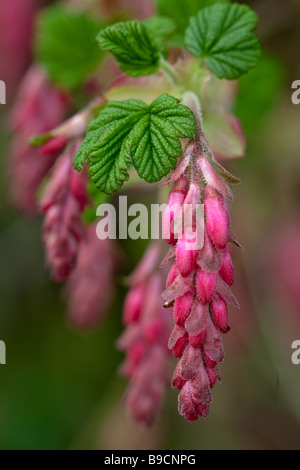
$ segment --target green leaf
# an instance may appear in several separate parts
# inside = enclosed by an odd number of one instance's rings
[[[144,25],[146,26],[153,36],[158,44],[160,50],[166,59],[168,56],[168,47],[164,44],[169,41],[172,34],[175,31],[176,27],[175,23],[169,18],[165,17],[161,17],[155,16],[157,17],[151,17],[144,21]]]
[[[147,26],[137,21],[119,22],[107,28],[100,32],[97,38],[102,48],[112,53],[118,62],[121,69],[127,74],[135,77],[157,73],[159,67],[161,52],[158,41],[156,41]]]
[[[54,6],[45,9],[41,15],[38,24],[36,39],[36,58],[46,69],[52,81],[68,89],[74,89],[81,85],[85,78],[96,69],[104,53],[99,48],[95,37],[101,28],[101,24],[92,17],[85,13],[78,13],[59,6]]]
[[[144,21],[144,24],[155,38],[156,38],[157,41],[161,42],[166,39],[175,31],[176,27],[176,26],[173,20],[167,17],[162,17],[157,16],[149,18],[148,19]]]
[[[199,12],[197,16],[190,19],[190,23],[185,35],[185,45],[187,49],[197,57],[202,57],[206,65],[220,78],[235,79],[239,77],[255,66],[261,53],[260,43],[258,39],[252,32],[256,27],[258,20],[256,13],[248,6],[235,4],[218,4],[204,9]]]
[[[30,146],[35,147],[39,147],[41,146],[50,140],[52,137],[50,133],[44,133],[46,134],[39,135],[35,135],[29,138],[28,143]]]
[[[128,171],[133,163],[141,178],[150,183],[158,181],[177,165],[177,157],[183,156],[179,137],[194,137],[196,130],[196,122],[193,113],[185,106],[180,104],[176,98],[163,94],[153,101],[149,106],[141,100],[126,100],[122,102],[110,102],[95,120],[90,123],[86,138],[76,155],[73,166],[79,171],[83,165],[83,160],[90,160],[90,172],[92,180],[99,189],[107,194],[111,194],[119,190],[125,181],[129,179]]]
[[[176,27],[176,34],[173,38],[173,42],[177,45],[182,45],[185,31],[188,26],[189,20],[190,17],[196,15],[200,9],[202,9],[212,5],[216,3],[227,3],[229,0],[156,0],[157,8],[159,15],[170,18],[175,23]]]

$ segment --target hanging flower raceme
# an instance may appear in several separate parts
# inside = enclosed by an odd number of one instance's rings
[[[1,0],[0,5],[0,49],[1,51],[0,60],[1,80],[8,84],[7,90],[9,94],[13,93],[29,63],[31,54],[30,49],[31,42],[30,40],[33,30],[34,18],[37,11],[42,5],[38,0],[28,0],[24,2],[24,0]]]
[[[196,109],[195,113],[198,117],[198,131],[195,139],[188,144],[183,157],[167,183],[176,182],[169,196],[168,207],[164,215],[164,226],[171,224],[171,234],[166,241],[172,245],[167,260],[176,258],[170,271],[163,297],[168,305],[174,302],[174,316],[175,326],[169,340],[169,346],[175,357],[180,359],[173,376],[172,385],[180,390],[179,397],[179,413],[189,421],[196,421],[199,415],[206,417],[209,411],[209,405],[212,399],[211,390],[219,379],[218,364],[224,360],[224,353],[221,335],[229,331],[228,312],[228,303],[239,306],[230,289],[234,281],[234,272],[227,242],[235,240],[230,230],[230,220],[226,199],[233,199],[232,193],[220,174],[232,183],[237,181],[216,162],[202,132],[200,116]],[[184,223],[182,238],[176,239],[176,217],[183,218],[186,205],[192,207],[193,216],[189,224]],[[205,205],[202,220],[202,230],[196,223],[196,208],[199,203]],[[200,231],[203,236],[200,250],[197,245],[191,246],[191,241],[196,242],[188,233],[194,233],[198,244],[200,240]]]
[[[11,118],[11,125],[14,132],[14,138],[11,145],[8,162],[11,181],[11,194],[12,200],[16,207],[22,211],[28,213],[32,213],[36,212],[36,195],[39,187],[45,176],[53,164],[58,153],[50,152],[40,155],[38,150],[29,146],[28,140],[35,134],[40,134],[60,124],[65,117],[69,106],[67,96],[48,82],[45,72],[37,66],[33,66],[28,71],[21,84],[18,95]]]
[[[66,289],[66,294],[68,309],[68,316],[71,323],[76,327],[82,329],[90,329],[95,327],[99,324],[106,314],[111,303],[114,293],[114,277],[118,261],[118,255],[114,241],[109,239],[101,240],[97,238],[95,225],[93,224],[86,228],[86,236],[81,242],[79,248],[77,263],[67,282]]]
[[[84,238],[84,229],[81,216],[85,205],[88,201],[86,192],[87,178],[85,173],[80,174],[74,170],[72,162],[75,153],[79,145],[78,143],[70,143],[63,154],[58,158],[53,169],[53,174],[40,202],[40,208],[45,214],[45,218],[43,228],[43,238],[45,245],[47,263],[51,270],[53,279],[57,282],[61,282],[67,278],[75,266],[77,257],[79,241]]]
[[[130,279],[130,289],[125,300],[123,315],[123,319],[126,329],[118,341],[119,348],[126,351],[126,359],[122,366],[122,371],[130,380],[125,399],[125,407],[135,420],[149,425],[160,411],[165,392],[169,382],[170,362],[170,357],[167,345],[168,337],[171,330],[171,322],[167,310],[162,307],[161,296],[163,285],[162,275],[158,270],[160,251],[159,245],[152,243]]]

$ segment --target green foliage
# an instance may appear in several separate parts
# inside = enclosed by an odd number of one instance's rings
[[[157,42],[161,51],[166,58],[168,55],[168,51],[165,45],[165,41],[169,42],[172,35],[176,29],[176,25],[172,19],[165,17],[154,16],[144,21],[144,24],[148,29]]]
[[[226,3],[230,0],[156,0],[157,9],[160,16],[161,15],[167,17],[173,20],[174,24],[176,25],[176,29],[175,34],[173,38],[173,43],[180,46],[183,45],[184,33],[188,25],[190,16],[195,16],[198,12],[200,10],[216,3]]]
[[[44,133],[46,134],[32,136],[28,141],[28,144],[33,147],[39,147],[46,143],[47,142],[52,138],[51,134],[47,133]]]
[[[140,100],[126,100],[122,102],[110,102],[97,118],[90,123],[86,138],[75,156],[74,167],[80,171],[84,161],[90,160],[90,171],[91,177],[97,188],[107,194],[111,194],[119,190],[125,181],[129,179],[128,171],[133,164],[141,178],[150,183],[158,181],[177,165],[177,157],[183,156],[179,137],[185,137],[190,138],[194,137],[196,130],[196,122],[193,113],[185,106],[180,104],[178,100],[164,93],[149,105]]]
[[[36,39],[36,55],[37,59],[46,69],[51,79],[56,83],[68,89],[74,89],[81,85],[85,78],[96,69],[103,54],[99,48],[95,38],[102,26],[99,22],[89,15],[85,13],[77,13],[59,6],[54,6],[45,9],[42,13],[38,25]]]
[[[102,48],[112,53],[118,62],[121,69],[127,74],[135,77],[157,73],[159,67],[161,54],[164,51],[159,48],[159,43],[152,34],[149,28],[143,24],[137,21],[129,21],[127,22],[120,22],[106,28],[100,32],[97,38]]]
[[[197,57],[201,57],[210,70],[214,72],[217,77],[221,78],[234,79],[238,78],[256,65],[261,52],[260,44],[258,38],[251,32],[256,28],[258,20],[256,13],[249,7],[245,5],[241,5],[236,4],[218,4],[204,9],[199,12],[197,16],[191,18],[189,26],[185,34],[185,45],[187,49]]]
[[[256,130],[260,126],[274,104],[281,91],[284,75],[284,66],[279,60],[272,57],[263,56],[256,67],[241,78],[239,82],[239,88],[237,98],[233,112],[241,121],[246,131]]]

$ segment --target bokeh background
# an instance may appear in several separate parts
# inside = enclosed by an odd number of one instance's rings
[[[135,425],[123,411],[121,398],[127,383],[118,374],[118,367],[124,355],[116,350],[115,343],[122,329],[120,309],[126,290],[120,283],[111,310],[96,332],[82,333],[70,327],[65,320],[65,304],[60,287],[53,283],[44,265],[40,218],[25,218],[10,204],[7,171],[8,144],[12,136],[7,127],[7,117],[16,95],[17,86],[30,61],[32,38],[34,34],[34,15],[15,17],[16,24],[23,23],[25,46],[21,52],[17,43],[13,54],[5,50],[6,43],[0,43],[0,79],[6,80],[8,89],[7,106],[1,106],[0,155],[0,338],[7,344],[7,365],[0,366],[0,449],[300,449],[300,367],[291,362],[291,343],[300,337],[300,108],[291,102],[292,82],[300,78],[300,0],[258,0],[246,2],[258,12],[260,20],[258,34],[263,44],[264,56],[258,68],[242,78],[234,111],[242,122],[247,138],[247,157],[231,163],[229,169],[242,180],[242,184],[234,188],[235,200],[232,208],[233,228],[245,250],[235,250],[236,283],[233,289],[242,309],[231,311],[231,332],[223,339],[227,358],[221,367],[222,383],[216,386],[209,419],[190,424],[177,414],[177,393],[170,389],[167,396],[165,411],[150,429]],[[132,269],[145,248],[144,242],[129,242],[126,246],[128,256],[125,265],[125,273]],[[123,2],[123,9],[130,17],[133,2]],[[43,7],[47,2],[32,1],[36,7]],[[11,36],[17,29],[11,24]],[[0,39],[2,26],[0,16]]]

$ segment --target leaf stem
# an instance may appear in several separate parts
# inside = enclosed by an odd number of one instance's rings
[[[179,77],[174,68],[169,62],[165,60],[163,56],[161,56],[160,61],[160,68],[175,85],[180,85],[181,82]]]

